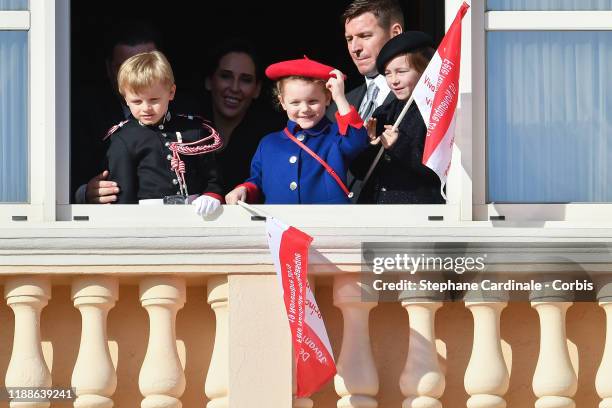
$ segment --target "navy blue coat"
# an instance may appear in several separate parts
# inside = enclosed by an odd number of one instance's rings
[[[324,167],[281,131],[269,134],[262,139],[251,162],[251,177],[243,184],[247,189],[247,202],[259,202],[263,201],[267,204],[345,204],[351,201]],[[330,165],[345,184],[348,164],[368,146],[367,133],[356,110],[352,107],[350,112],[345,116],[336,115],[337,123],[332,123],[325,117],[313,128],[301,131],[295,122],[289,120],[287,126],[290,132],[299,139],[303,136],[302,142]]]

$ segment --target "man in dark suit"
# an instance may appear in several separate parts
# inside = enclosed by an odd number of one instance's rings
[[[349,53],[357,69],[364,77],[364,83],[347,93],[346,97],[349,103],[357,108],[360,115],[364,121],[368,120],[377,107],[388,103],[394,99],[387,84],[383,73],[379,73],[376,68],[376,59],[380,51],[386,42],[393,37],[403,32],[404,18],[401,7],[397,0],[354,0],[345,10],[341,17],[344,24],[346,42]],[[361,187],[359,181],[349,172],[349,187],[354,194],[352,201],[357,202]],[[327,111],[328,117],[332,118],[337,108],[332,104]],[[365,158],[358,157],[355,161],[359,167],[368,167],[368,163],[361,163]]]

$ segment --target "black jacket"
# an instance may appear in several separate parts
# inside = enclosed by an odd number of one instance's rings
[[[176,174],[171,168],[172,152],[169,147],[170,142],[177,141],[177,132],[181,133],[184,142],[193,142],[208,135],[202,128],[201,120],[197,118],[190,119],[178,116],[173,116],[161,126],[144,126],[134,119],[130,120],[111,136],[110,145],[106,155],[111,180],[117,182],[120,187],[117,203],[122,204],[138,203],[140,199],[157,199],[180,193]],[[192,156],[180,155],[186,166],[185,177],[189,194],[214,193],[219,199],[223,193],[214,155],[210,154]]]
[[[423,165],[422,161],[426,132],[426,126],[418,110],[416,103],[413,103],[398,128],[399,133],[397,142],[389,149],[384,152],[368,183],[362,191],[359,199],[359,203],[394,204],[445,204],[440,192],[440,180],[434,171]],[[405,101],[395,99],[390,103],[377,108],[373,115],[377,120],[377,135],[383,134],[385,124],[393,125],[405,105]],[[380,148],[381,144],[371,147],[354,161],[357,165],[351,167],[360,178],[364,177]]]
[[[347,178],[347,185],[354,194],[354,197],[350,199],[352,203],[361,203],[360,197],[363,186],[362,185],[362,181],[363,175],[361,175],[355,169],[359,169],[364,166],[368,166],[369,164],[362,161],[369,158],[360,154],[354,161],[350,163]],[[358,110],[366,93],[367,87],[365,80],[361,85],[353,89],[346,94],[347,101]],[[337,105],[332,101],[332,102],[326,111],[326,115],[331,121],[335,121],[335,114],[337,111]],[[386,106],[395,99],[393,93],[389,91],[389,93],[383,102],[382,106]]]
[[[222,185],[224,193],[228,193],[240,184],[244,183],[250,176],[251,162],[261,139],[266,135],[286,125],[286,116],[275,110],[264,102],[256,100],[250,106],[242,120],[234,130],[231,137],[223,149],[215,153],[217,165],[222,176]],[[206,95],[209,103],[202,109],[205,118],[213,118],[209,95]]]

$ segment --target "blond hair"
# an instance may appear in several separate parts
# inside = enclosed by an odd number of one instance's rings
[[[285,83],[291,80],[300,80],[305,82],[314,83],[320,85],[324,93],[331,96],[331,92],[327,89],[326,84],[327,81],[322,79],[302,76],[294,75],[281,78],[275,82],[274,87],[272,91],[274,97],[274,101],[277,108],[282,109],[280,102],[280,97],[282,96]]]
[[[160,51],[153,51],[138,54],[133,56],[125,61],[121,66],[119,70],[117,79],[119,91],[123,97],[127,90],[138,93],[144,89],[149,88],[159,81],[170,89],[174,84],[174,77],[172,69],[166,57]]]

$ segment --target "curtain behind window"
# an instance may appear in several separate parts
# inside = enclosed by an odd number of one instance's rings
[[[548,32],[544,31],[504,32],[487,33],[487,140],[488,202],[612,202],[612,32],[579,31],[569,32]]]
[[[6,202],[23,203],[28,201],[28,44],[26,31],[0,31],[0,202]]]
[[[28,0],[0,0],[0,10],[27,10],[28,8]]]

